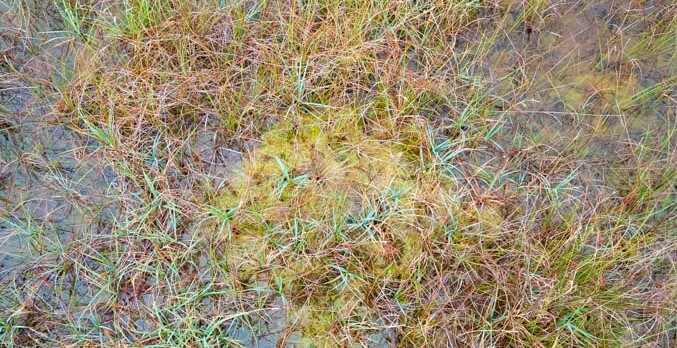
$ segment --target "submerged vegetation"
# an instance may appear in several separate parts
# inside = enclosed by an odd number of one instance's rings
[[[0,87],[0,342],[7,346],[149,346],[204,347],[226,346],[375,347],[673,347],[677,336],[676,133],[677,8],[671,1],[617,0],[292,1],[60,0],[45,3],[17,0],[1,0]]]

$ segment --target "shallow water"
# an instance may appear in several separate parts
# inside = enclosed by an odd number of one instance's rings
[[[674,85],[676,63],[674,52],[664,48],[655,48],[653,52],[639,42],[652,25],[655,12],[667,6],[665,2],[652,1],[633,15],[630,8],[623,18],[623,10],[610,15],[611,7],[620,5],[601,0],[590,5],[563,5],[554,8],[552,18],[531,28],[519,28],[509,34],[499,36],[487,61],[486,72],[496,97],[507,101],[508,108],[497,113],[504,116],[509,130],[506,134],[550,133],[549,137],[573,138],[580,130],[592,132],[594,125],[602,128],[595,133],[600,141],[607,145],[592,151],[602,155],[614,149],[612,143],[629,138],[637,140],[647,131],[659,135],[667,129],[668,121],[676,116],[665,97],[653,96],[638,102],[640,91],[665,83]]]
[[[0,282],[20,281],[21,270],[41,254],[50,250],[64,248],[68,241],[80,234],[94,231],[106,222],[106,216],[112,212],[105,205],[105,190],[114,176],[112,172],[99,166],[88,158],[95,149],[95,145],[58,124],[50,113],[51,103],[57,98],[53,85],[63,81],[58,68],[72,64],[67,45],[63,44],[59,31],[64,29],[57,11],[48,2],[36,1],[0,3],[0,27],[7,28],[0,39],[0,47],[4,60],[0,67],[0,165]]]
[[[89,255],[80,260],[75,256],[69,261],[69,255],[77,253],[76,249],[97,241],[96,236],[108,235],[120,212],[118,172],[101,154],[99,144],[93,139],[78,133],[58,120],[52,109],[59,98],[56,85],[63,89],[73,64],[72,41],[60,14],[51,1],[29,1],[18,0],[8,3],[0,2],[0,59],[0,317],[10,317],[13,302],[37,301],[50,309],[55,318],[77,318],[87,323],[107,320],[91,314],[86,308],[109,301],[109,293],[100,293],[87,281],[73,277],[68,271],[78,262],[85,262],[93,271],[104,272],[102,265]],[[204,125],[193,140],[187,156],[198,157],[215,186],[219,186],[231,164],[241,159],[242,153],[222,146],[212,125]],[[150,329],[142,318],[126,318],[133,321],[140,332]],[[40,274],[45,265],[63,270],[63,274]],[[158,300],[144,296],[141,303],[151,306]],[[37,289],[36,293],[20,293],[25,284],[28,289]],[[241,341],[253,341],[255,336],[243,334]],[[120,294],[123,301],[128,294]],[[6,334],[0,328],[0,337]]]

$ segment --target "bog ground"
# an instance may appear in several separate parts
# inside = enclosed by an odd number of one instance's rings
[[[677,5],[662,0],[548,0],[362,1],[0,0],[0,346],[22,347],[675,347],[677,331],[677,166]]]

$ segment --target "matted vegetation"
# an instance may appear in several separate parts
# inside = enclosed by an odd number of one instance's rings
[[[48,7],[59,12],[61,29],[29,31],[31,19],[45,15],[28,2],[4,0],[6,22],[16,27],[6,50],[4,74],[28,89],[50,111],[38,115],[70,133],[70,152],[79,166],[66,174],[54,157],[4,149],[2,159],[12,190],[3,188],[0,243],[27,255],[9,271],[0,270],[0,341],[9,346],[154,346],[199,347],[229,346],[508,347],[674,347],[677,323],[675,115],[677,8],[668,1],[465,0],[445,1],[182,1],[178,0],[56,1]],[[9,196],[37,166],[60,203],[77,209],[89,228],[76,227],[65,237],[51,218],[62,210],[33,215],[30,198]],[[69,51],[68,58],[44,59],[53,73],[38,76],[12,64],[8,54],[28,45],[19,38],[46,33],[47,43]],[[9,139],[29,128],[5,106],[2,126]],[[104,173],[102,194],[96,198],[78,171]]]

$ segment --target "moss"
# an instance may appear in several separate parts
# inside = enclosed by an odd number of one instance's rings
[[[614,73],[610,72],[592,73],[581,74],[571,78],[572,87],[563,95],[563,100],[568,104],[576,108],[586,106],[596,97],[600,99],[599,106],[605,108],[625,110],[634,104],[633,98],[635,94],[639,89],[637,81],[634,76],[625,76],[621,77]]]
[[[326,305],[339,301],[363,301],[367,295],[361,284],[366,279],[409,279],[421,254],[423,240],[440,222],[417,219],[425,212],[419,204],[433,199],[433,205],[441,217],[449,213],[449,203],[443,200],[455,185],[453,181],[417,172],[417,159],[403,154],[400,139],[382,140],[366,134],[358,126],[358,116],[338,115],[334,122],[307,116],[277,126],[262,135],[263,144],[252,151],[230,182],[231,191],[216,200],[218,208],[226,210],[238,206],[238,212],[231,223],[239,234],[234,243],[249,243],[253,245],[237,248],[253,253],[248,257],[255,258],[255,254],[276,250],[281,253],[274,270],[274,279],[284,279],[282,289],[289,298],[305,299],[309,291],[313,292],[314,313],[305,333],[327,332],[332,310]],[[410,130],[400,133],[412,143],[420,142],[415,133]],[[335,284],[346,281],[341,287]],[[263,221],[268,227],[260,226]]]
[[[479,209],[477,214],[477,218],[480,224],[482,229],[496,229],[501,227],[504,221],[503,217],[500,210],[500,207],[493,205],[486,205]]]

